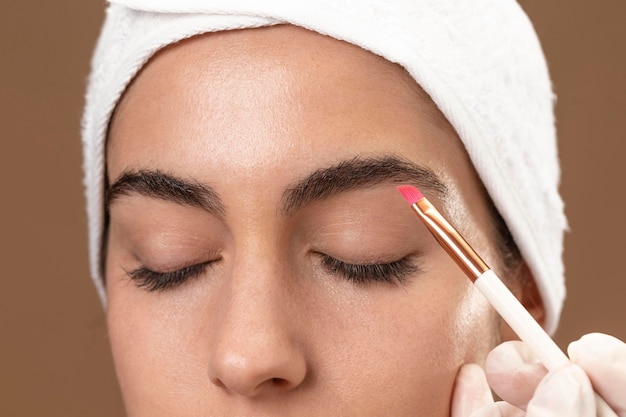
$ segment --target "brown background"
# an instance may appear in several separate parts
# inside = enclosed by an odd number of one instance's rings
[[[123,414],[107,344],[103,312],[88,276],[85,223],[82,192],[79,123],[89,59],[103,17],[104,1],[57,0],[53,1],[3,1],[0,17],[0,338],[0,416],[117,416]],[[559,99],[557,113],[563,171],[563,191],[572,230],[565,241],[569,294],[557,339],[561,346],[589,331],[605,331],[626,340],[626,284],[624,271],[626,223],[626,201],[623,184],[626,174],[624,133],[626,108],[626,2],[615,0],[522,0],[522,4],[532,18],[543,41]]]

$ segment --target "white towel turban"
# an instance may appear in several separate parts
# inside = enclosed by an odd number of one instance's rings
[[[553,115],[553,96],[545,59],[533,27],[515,0],[110,0],[105,23],[93,58],[83,122],[84,163],[88,218],[91,272],[102,301],[106,302],[100,264],[103,221],[104,148],[108,124],[113,110],[128,84],[156,51],[181,39],[208,32],[288,23],[355,44],[404,67],[431,97],[456,130],[488,192],[505,221],[535,277],[547,311],[546,329],[551,332],[556,328],[565,293],[562,257],[563,233],[567,226],[558,187],[560,173]]]

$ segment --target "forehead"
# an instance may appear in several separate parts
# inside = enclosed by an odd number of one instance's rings
[[[205,34],[169,46],[158,52],[142,70],[127,90],[114,113],[112,131],[126,119],[137,120],[137,109],[156,114],[164,98],[170,102],[168,111],[172,111],[175,103],[179,109],[194,106],[193,98],[198,99],[205,89],[203,100],[219,105],[218,99],[227,99],[238,104],[236,114],[231,114],[230,120],[235,121],[248,110],[269,112],[283,104],[291,106],[293,115],[297,114],[295,106],[303,103],[310,107],[315,103],[331,105],[331,100],[351,95],[352,105],[359,103],[363,106],[372,105],[372,100],[379,101],[384,97],[391,98],[392,104],[374,106],[381,117],[399,107],[409,108],[430,124],[429,129],[440,131],[448,136],[456,136],[453,129],[428,96],[402,67],[354,45],[291,25],[283,25],[272,27],[229,31]],[[175,94],[181,99],[179,92],[187,92],[187,100],[173,101]]]
[[[394,154],[427,163],[437,173],[447,173],[445,166],[468,168],[464,151],[454,131],[428,97],[401,67],[356,46],[294,26],[277,26],[266,28],[211,33],[180,42],[159,52],[132,83],[116,110],[108,140],[107,164],[111,182],[127,169],[159,169],[189,175],[201,182],[208,178],[206,166],[219,167],[226,178],[229,169],[234,174],[260,181],[259,172],[270,170],[272,182],[283,176],[303,174],[357,155]]]

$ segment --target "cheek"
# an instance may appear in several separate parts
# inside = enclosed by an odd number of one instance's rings
[[[447,415],[454,381],[459,367],[468,362],[482,363],[494,340],[495,325],[493,312],[480,293],[475,290],[464,276],[458,276],[455,271],[453,280],[457,285],[443,292],[441,287],[408,289],[361,302],[358,314],[344,314],[341,318],[335,317],[333,327],[328,327],[318,337],[325,340],[328,360],[334,364],[338,379],[345,381],[341,391],[354,393],[372,409],[394,410],[394,415],[413,415],[417,409],[430,416]]]
[[[498,323],[497,314],[490,305],[483,295],[472,285],[468,283],[468,287],[461,300],[457,305],[453,315],[453,323],[451,327],[454,331],[455,345],[464,350],[457,351],[460,358],[462,356],[465,363],[469,362],[483,364],[486,355],[498,342],[500,337]]]
[[[201,314],[193,311],[194,301],[199,296],[192,294],[181,294],[180,298],[166,300],[159,295],[145,293],[126,281],[116,281],[112,279],[108,281],[107,293],[108,299],[107,320],[110,342],[119,383],[129,415],[162,415],[163,410],[176,406],[181,415],[187,415],[188,408],[195,403],[194,396],[206,389],[207,379],[206,362],[202,362],[202,355],[199,340],[203,332],[201,328],[205,325]]]
[[[486,355],[493,345],[496,327],[493,313],[491,308],[465,277],[459,277],[457,291],[452,290],[447,293],[438,293],[443,297],[433,296],[428,307],[416,312],[416,325],[414,329],[408,328],[404,329],[407,335],[404,345],[398,355],[405,355],[406,361],[399,363],[402,367],[399,371],[403,375],[396,381],[407,381],[403,387],[405,398],[415,397],[418,401],[416,406],[428,404],[431,409],[429,415],[437,415],[444,410],[447,414],[455,379],[459,368],[463,363],[477,363],[482,364]]]

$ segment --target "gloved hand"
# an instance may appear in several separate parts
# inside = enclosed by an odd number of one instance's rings
[[[484,372],[478,365],[472,364],[464,365],[459,371],[454,389],[451,407],[451,417],[596,417],[595,398],[592,385],[619,417],[626,417],[626,344],[611,336],[595,333],[586,335],[569,345],[568,354],[573,363],[553,371],[549,372],[537,361],[524,343],[517,341],[503,343],[494,349],[487,357]],[[503,401],[494,403],[489,386]]]

